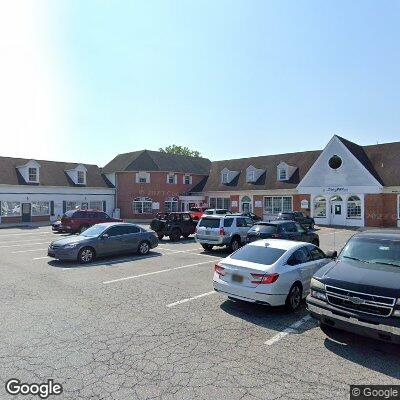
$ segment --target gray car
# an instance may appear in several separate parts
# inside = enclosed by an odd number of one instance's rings
[[[101,223],[91,227],[79,235],[75,235],[54,241],[50,245],[48,249],[48,256],[61,260],[72,261],[78,261],[82,263],[89,263],[97,257],[127,253],[136,252],[141,255],[145,255],[152,249],[158,246],[159,242],[155,232],[146,230],[136,225],[127,223]]]

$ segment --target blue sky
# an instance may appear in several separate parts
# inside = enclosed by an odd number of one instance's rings
[[[154,149],[171,144],[187,145],[213,160],[323,148],[335,133],[362,144],[400,140],[400,46],[399,27],[400,3],[393,1],[166,1],[43,1],[32,15],[30,37],[35,30],[38,60],[23,61],[24,69],[42,72],[41,78],[48,94],[37,100],[38,88],[27,88],[37,94],[25,101],[24,108],[34,103],[40,113],[18,128],[18,133],[36,129],[36,139],[24,136],[24,142],[5,144],[3,154],[104,164],[118,153],[146,148]],[[0,131],[14,129],[11,122],[2,129],[0,120]],[[14,18],[21,18],[16,11]]]

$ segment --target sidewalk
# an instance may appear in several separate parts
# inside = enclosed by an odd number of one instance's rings
[[[18,223],[14,223],[0,224],[0,229],[17,228],[25,228],[34,229],[36,228],[50,226],[52,222],[48,221],[44,221],[42,222],[32,222]]]

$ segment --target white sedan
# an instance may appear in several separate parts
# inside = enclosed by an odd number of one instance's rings
[[[310,282],[313,275],[316,271],[329,262],[336,256],[336,252],[326,255],[321,249],[309,243],[275,239],[268,239],[254,242],[241,248],[215,265],[215,271],[213,281],[213,286],[216,291],[226,295],[230,298],[272,306],[286,305],[289,310],[294,311],[300,306],[302,298],[306,297],[310,289]]]

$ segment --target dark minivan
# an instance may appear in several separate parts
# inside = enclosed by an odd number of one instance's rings
[[[301,226],[300,224],[293,221],[274,221],[270,222],[258,222],[247,232],[247,243],[249,243],[261,239],[267,239],[271,238],[292,240],[296,241],[309,242],[319,247],[319,236],[314,232],[312,232]]]
[[[311,316],[319,320],[322,328],[331,327],[386,341],[400,344],[400,235],[399,231],[375,230],[356,234],[347,243],[336,260],[326,265],[316,272],[311,281],[311,289],[310,294],[307,298],[307,306]]]
[[[278,220],[289,220],[298,222],[301,225],[309,228],[310,229],[314,229],[315,223],[314,219],[313,218],[303,214],[303,212],[283,212],[278,214]]]

